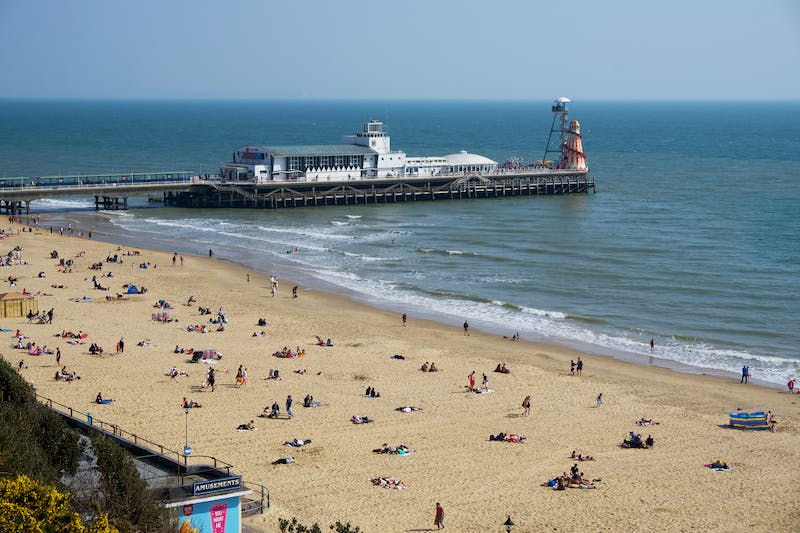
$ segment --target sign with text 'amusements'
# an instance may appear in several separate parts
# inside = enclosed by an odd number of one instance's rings
[[[228,477],[193,483],[193,496],[199,496],[213,494],[221,492],[227,492],[233,490],[241,489],[242,485],[241,476],[231,476]]]

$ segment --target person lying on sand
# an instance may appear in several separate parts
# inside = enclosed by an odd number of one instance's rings
[[[111,399],[105,399],[101,396],[103,395],[99,391],[95,399],[95,403],[98,404],[109,404],[113,402],[113,400]]]
[[[394,410],[399,411],[404,413],[408,413],[414,411],[420,411],[423,409],[422,408],[414,406],[401,406],[403,407],[398,407]]]
[[[238,431],[252,431],[256,429],[254,425],[254,419],[249,422],[244,424],[240,424],[237,428]]]
[[[414,450],[407,446],[402,444],[396,447],[391,447],[386,443],[384,443],[381,448],[373,449],[373,453],[385,454],[389,454],[406,455],[412,452]]]
[[[298,439],[296,438],[289,441],[284,442],[285,447],[286,446],[293,447],[301,447],[310,444],[312,441],[309,439]]]
[[[375,478],[370,478],[370,482],[375,486],[376,486],[388,489],[404,489],[408,487],[404,482],[396,478],[382,477],[377,477]]]
[[[649,418],[642,418],[634,423],[638,426],[648,426],[657,425],[660,423]]]
[[[491,441],[514,442],[523,442],[527,437],[521,434],[506,434],[501,432],[496,435],[490,435],[489,440]]]
[[[730,469],[730,465],[728,465],[725,461],[719,460],[714,461],[714,462],[707,464],[704,465],[705,467],[710,468],[716,470],[728,470]]]
[[[355,424],[365,424],[374,422],[374,420],[369,418],[368,416],[362,416],[354,415],[351,419],[352,423]]]
[[[284,464],[290,464],[295,463],[295,459],[292,457],[284,457],[286,458],[281,458],[276,460],[272,462],[273,465]]]
[[[582,455],[583,454],[576,454],[576,451],[573,450],[570,456],[570,458],[578,461],[590,461],[594,460],[594,457],[590,455],[586,454]]]
[[[194,408],[198,408],[202,407],[202,405],[192,400],[188,400],[185,396],[183,399],[182,407],[185,409]]]

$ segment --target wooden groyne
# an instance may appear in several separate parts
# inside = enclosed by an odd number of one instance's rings
[[[261,208],[270,209],[344,205],[401,203],[406,202],[530,196],[545,196],[575,194],[583,194],[595,191],[594,177],[584,173],[529,176],[519,175],[450,177],[415,179],[375,179],[339,182],[272,182],[260,184],[210,181],[196,184],[186,191],[164,193],[163,200],[166,204],[179,207],[202,208]]]

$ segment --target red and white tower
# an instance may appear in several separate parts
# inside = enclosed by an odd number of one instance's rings
[[[569,124],[562,147],[562,156],[559,168],[570,170],[587,171],[586,159],[582,145],[582,136],[580,132],[580,123],[576,120],[572,120]]]

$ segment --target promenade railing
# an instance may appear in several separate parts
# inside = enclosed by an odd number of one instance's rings
[[[154,453],[183,465],[186,470],[190,466],[211,466],[215,469],[224,469],[229,473],[234,466],[213,456],[191,454],[187,455],[182,452],[175,450],[123,429],[119,425],[107,422],[97,418],[88,412],[83,412],[49,398],[36,394],[37,399],[46,405],[52,410],[59,412],[75,420],[92,426],[112,436],[127,440],[137,446],[149,449]]]

